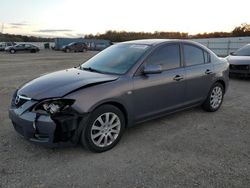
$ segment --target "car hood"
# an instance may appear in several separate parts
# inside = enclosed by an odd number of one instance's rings
[[[229,64],[238,65],[236,64],[245,65],[250,64],[250,56],[229,56],[226,58],[229,63]]]
[[[120,76],[114,75],[102,74],[98,73],[81,70],[77,68],[70,68],[72,69],[63,70],[47,74],[37,78],[27,83],[21,87],[18,91],[18,95],[22,95],[30,98],[38,100],[48,98],[58,97],[62,97],[75,90],[76,90],[94,85],[100,84],[102,83],[116,80]]]

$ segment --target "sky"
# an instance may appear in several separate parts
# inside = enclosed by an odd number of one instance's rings
[[[82,37],[86,34],[91,34],[103,33],[108,30],[144,32],[165,31],[172,31],[187,32],[190,34],[194,34],[206,32],[223,31],[228,32],[232,30],[243,23],[250,23],[250,0],[239,0],[235,1],[225,0],[87,0],[0,0],[0,32],[6,33],[32,35],[38,36],[49,37],[61,36],[66,37]]]

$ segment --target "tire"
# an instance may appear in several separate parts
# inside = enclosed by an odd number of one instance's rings
[[[36,53],[36,50],[33,49],[29,52],[32,53]]]
[[[16,53],[16,50],[15,49],[11,49],[10,52],[12,54]]]
[[[220,107],[223,101],[224,97],[225,89],[223,85],[221,83],[217,82],[211,87],[211,88],[207,97],[206,101],[202,104],[203,109],[209,112],[213,112],[217,111]]]
[[[115,146],[119,141],[124,131],[125,127],[125,123],[124,114],[116,107],[112,105],[103,105],[93,111],[89,118],[88,122],[85,128],[82,132],[81,138],[80,140],[84,147],[94,152],[103,152],[109,150]],[[106,118],[110,120],[106,122]]]
[[[70,51],[70,49],[68,48],[64,51],[67,53],[71,52]]]

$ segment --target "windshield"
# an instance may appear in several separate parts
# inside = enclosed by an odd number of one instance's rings
[[[133,44],[119,44],[109,47],[96,55],[83,64],[81,66],[82,69],[89,70],[94,70],[105,73],[118,74],[123,74],[127,72],[137,61],[149,48],[149,45]]]
[[[247,45],[239,49],[235,52],[231,55],[240,56],[250,56],[250,45]]]

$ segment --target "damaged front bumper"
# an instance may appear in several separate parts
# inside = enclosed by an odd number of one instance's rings
[[[36,103],[37,105],[37,101],[31,100],[28,100],[18,107],[13,100],[9,109],[9,116],[16,131],[29,141],[48,146],[49,147],[53,147],[57,146],[60,142],[70,142],[74,144],[78,143],[83,128],[88,117],[88,114],[81,115],[76,112],[72,109],[68,109],[67,111],[54,115],[44,114],[40,114],[36,113],[31,110]]]

